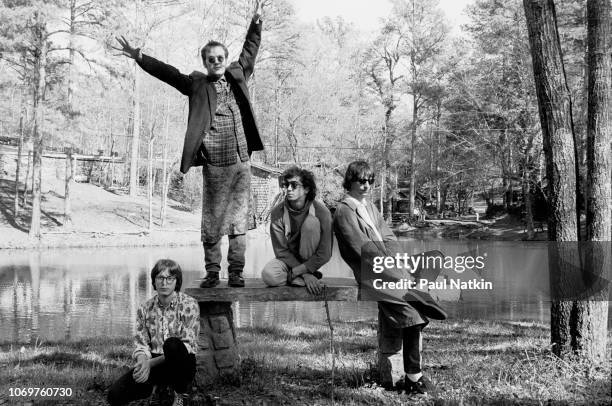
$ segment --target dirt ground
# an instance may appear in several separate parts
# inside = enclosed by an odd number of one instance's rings
[[[32,241],[28,235],[30,220],[30,201],[26,207],[21,206],[19,215],[15,218],[14,213],[14,182],[3,178],[0,182],[0,248],[70,247],[123,246],[175,245],[199,244],[200,240],[200,211],[190,212],[176,202],[169,200],[165,224],[160,228],[160,198],[155,196],[153,207],[153,228],[148,230],[148,201],[143,195],[133,198],[122,193],[112,192],[88,183],[76,183],[73,188],[71,204],[72,208],[72,224],[68,225],[64,223],[64,196],[55,191],[60,188],[50,187],[43,191],[41,227],[42,236],[39,241]]]

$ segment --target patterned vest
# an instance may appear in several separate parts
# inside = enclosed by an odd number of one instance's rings
[[[222,77],[214,83],[217,96],[217,105],[215,114],[213,118],[210,130],[204,134],[203,145],[203,152],[205,157],[210,165],[219,166],[228,166],[236,163],[238,158],[243,162],[249,161],[247,142],[242,122],[241,113],[234,94],[229,83]]]

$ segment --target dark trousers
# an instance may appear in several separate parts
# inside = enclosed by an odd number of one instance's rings
[[[403,369],[404,373],[412,374],[421,372],[422,331],[427,323],[416,324],[408,327],[400,327],[387,317],[383,311],[379,307],[379,345],[381,353],[386,355],[389,358],[399,357],[400,352],[403,363]]]
[[[239,235],[228,235],[229,242],[228,253],[227,259],[228,261],[228,273],[242,273],[245,263],[246,239],[246,234],[241,234]],[[205,267],[207,272],[219,272],[221,268],[220,264],[222,259],[221,248],[221,238],[217,242],[213,243],[204,242],[203,244],[205,257]]]
[[[412,374],[421,372],[421,349],[422,343],[421,332],[423,325],[419,325],[417,326],[407,327],[402,329],[403,341],[403,347],[404,369],[405,373]]]
[[[110,405],[124,405],[134,400],[145,398],[151,395],[154,385],[163,384],[171,386],[177,393],[186,393],[195,375],[196,367],[195,354],[189,354],[184,344],[178,338],[172,337],[164,341],[163,349],[165,358],[163,362],[151,368],[148,380],[144,383],[138,383],[134,381],[133,374],[133,368],[122,376],[110,387],[107,399]]]

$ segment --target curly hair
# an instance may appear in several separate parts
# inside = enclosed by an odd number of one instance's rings
[[[363,178],[370,178],[375,176],[375,174],[368,163],[364,160],[358,160],[350,163],[346,171],[343,182],[342,186],[347,191],[351,189],[351,183]]]
[[[156,276],[167,269],[169,274],[176,277],[176,283],[174,291],[179,292],[182,285],[182,271],[179,265],[175,261],[168,259],[159,259],[151,270],[151,280],[154,290],[156,290],[155,281]]]
[[[306,196],[306,200],[314,201],[317,193],[317,189],[314,175],[312,172],[297,166],[291,166],[286,168],[281,177],[282,181],[285,182],[294,177],[299,177],[302,184],[304,188],[308,188],[309,190]]]

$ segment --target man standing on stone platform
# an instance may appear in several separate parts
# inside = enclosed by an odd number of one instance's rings
[[[242,273],[245,262],[246,238],[251,173],[249,159],[252,152],[262,150],[263,146],[250,102],[247,82],[252,74],[261,39],[262,25],[261,21],[262,3],[257,0],[254,14],[238,61],[228,63],[228,49],[221,43],[211,40],[200,51],[207,74],[195,71],[189,75],[182,74],[175,68],[142,53],[140,48],[133,48],[124,37],[116,38],[122,48],[116,48],[126,56],[133,58],[144,71],[174,87],[189,98],[189,113],[181,163],[181,172],[186,174],[191,166],[203,166],[203,176],[201,237],[204,247],[206,275],[200,287],[213,287],[218,285],[221,259],[221,237],[227,234],[229,241],[228,258],[229,286],[238,287],[244,286]]]

